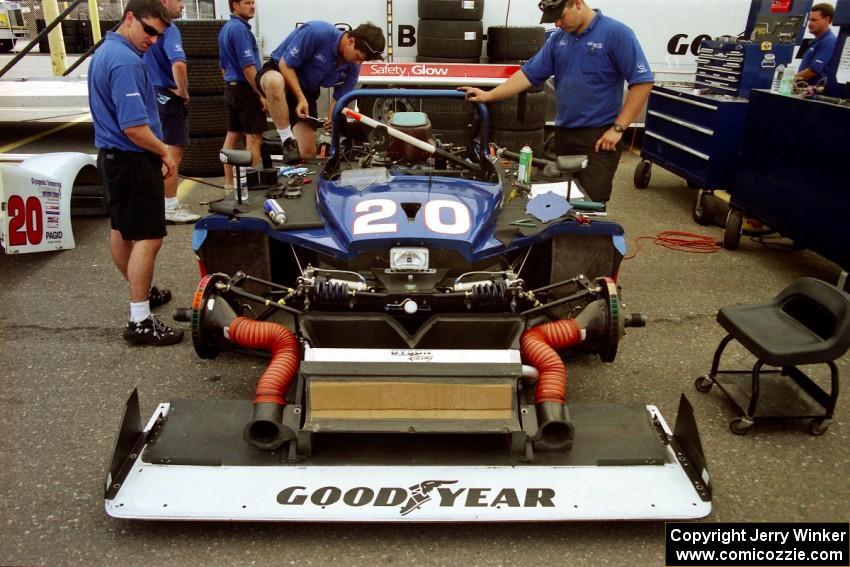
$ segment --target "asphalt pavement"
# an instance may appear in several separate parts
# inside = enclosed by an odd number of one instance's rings
[[[107,253],[108,218],[80,218],[73,219],[77,248],[67,251],[0,257],[0,564],[7,565],[568,565],[663,565],[663,522],[454,525],[156,523],[114,520],[105,515],[102,495],[105,472],[124,402],[134,387],[139,389],[145,419],[159,402],[174,398],[249,399],[264,363],[224,352],[216,361],[197,358],[189,339],[172,348],[133,348],[120,338],[127,312],[127,289]],[[703,522],[846,522],[850,515],[850,403],[841,398],[828,433],[812,438],[800,422],[761,424],[747,436],[734,436],[727,426],[737,411],[715,389],[705,395],[694,390],[694,378],[708,371],[713,350],[724,333],[714,319],[719,306],[764,301],[802,275],[837,282],[839,268],[811,252],[795,250],[782,240],[757,241],[744,236],[739,250],[700,254],[672,251],[642,239],[636,256],[624,262],[619,276],[627,311],[646,314],[647,327],[628,331],[612,364],[585,357],[568,363],[570,399],[591,402],[655,404],[672,424],[682,391],[693,404],[713,482],[714,510]],[[721,228],[697,226],[691,219],[692,192],[682,180],[656,167],[649,188],[637,191],[631,183],[637,156],[626,155],[620,167],[609,212],[625,229],[630,252],[636,251],[636,239],[672,229],[721,238]],[[172,226],[158,259],[155,280],[175,292],[173,304],[159,310],[168,319],[173,306],[188,306],[198,281],[198,268],[191,248],[192,226]],[[218,190],[191,184],[182,191],[195,212],[204,212],[198,203]],[[15,148],[18,153],[44,151],[46,140]],[[89,151],[91,140],[80,134],[76,141],[81,151]],[[850,374],[850,360],[846,356],[837,363],[845,376]],[[743,351],[734,353],[730,360],[747,363]],[[9,144],[4,124],[0,144]]]

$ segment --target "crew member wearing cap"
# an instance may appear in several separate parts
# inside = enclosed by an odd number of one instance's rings
[[[837,39],[830,29],[835,10],[831,4],[820,3],[813,6],[810,13],[808,24],[808,29],[815,37],[804,55],[800,65],[800,70],[796,73],[795,81],[805,81],[810,85],[814,85],[826,79],[827,67],[831,60],[836,47]]]
[[[621,150],[620,143],[624,131],[645,105],[653,84],[653,76],[646,58],[632,30],[625,25],[590,8],[585,0],[542,0],[538,6],[543,12],[541,23],[554,23],[560,29],[552,33],[542,49],[506,81],[489,92],[473,87],[460,87],[472,102],[493,102],[515,95],[554,76],[557,105],[556,126],[556,151],[557,155],[588,154],[589,165],[577,175],[586,194],[595,201],[606,202],[610,199],[613,177],[619,163]],[[629,85],[628,93],[623,104],[623,81]]]
[[[362,62],[381,59],[385,44],[384,34],[380,28],[371,23],[362,24],[353,30],[344,32],[327,22],[313,21],[304,24],[288,35],[272,54],[257,76],[257,83],[268,102],[269,111],[281,137],[284,161],[288,164],[298,163],[303,159],[313,158],[316,154],[316,125],[304,120],[309,116],[316,117],[320,87],[334,87],[325,127],[330,128],[330,119],[336,100],[353,89],[357,82]]]

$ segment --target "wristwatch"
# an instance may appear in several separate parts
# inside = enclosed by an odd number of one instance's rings
[[[615,132],[622,134],[625,130],[625,128],[616,123],[614,123],[612,127]]]

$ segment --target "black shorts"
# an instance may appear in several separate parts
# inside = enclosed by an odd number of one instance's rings
[[[184,100],[172,92],[166,89],[157,89],[156,95],[158,106],[157,106],[162,127],[163,137],[163,142],[168,145],[177,146],[186,146],[189,144],[188,121],[188,110]]]
[[[270,71],[280,72],[278,64],[270,59],[264,63],[260,71],[255,78],[258,88],[263,96],[267,96],[263,91],[261,87],[261,79],[264,74]],[[295,112],[297,101],[296,97],[288,90],[286,90],[286,99],[289,112],[290,127],[295,125],[300,119]],[[317,102],[319,97],[319,93],[303,91],[308,103],[308,115],[318,118],[317,111]],[[315,130],[318,128],[310,122],[304,121]]]
[[[247,82],[227,81],[225,88],[224,98],[228,111],[228,131],[252,134],[260,134],[267,129],[267,120],[259,98]]]
[[[571,128],[555,128],[556,155],[569,155],[584,154],[588,156],[588,167],[575,174],[588,197],[594,201],[605,202],[610,200],[612,189],[613,178],[618,166],[621,155],[621,147],[619,143],[615,151],[595,151],[596,142],[611,126]]]
[[[158,239],[166,235],[164,192],[161,160],[157,155],[147,152],[133,152],[111,149],[99,149],[97,167],[110,214],[112,229],[120,231],[124,241],[132,241]]]

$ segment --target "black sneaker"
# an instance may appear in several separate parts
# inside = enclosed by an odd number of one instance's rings
[[[169,346],[181,342],[184,334],[182,330],[173,330],[155,316],[152,313],[149,317],[138,323],[128,321],[123,332],[123,336],[124,340],[131,344],[138,345]]]
[[[155,308],[167,304],[172,298],[172,292],[168,289],[158,289],[155,285],[149,289],[149,304],[150,308]]]
[[[284,163],[288,165],[295,165],[301,163],[302,161],[299,150],[298,141],[294,138],[289,138],[282,142],[282,154]]]

